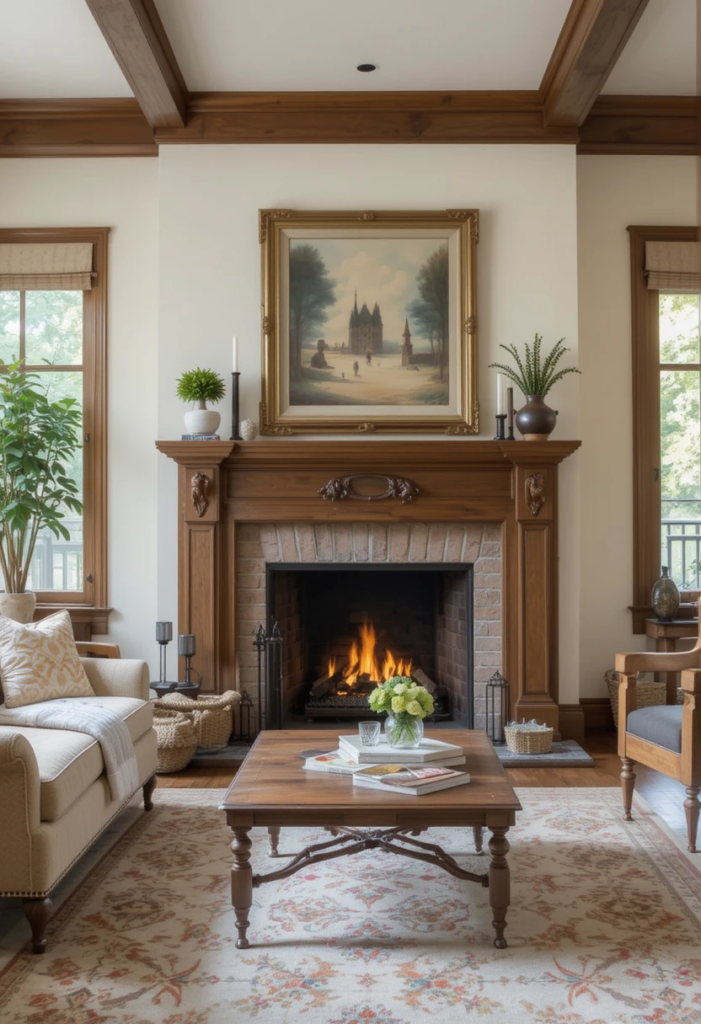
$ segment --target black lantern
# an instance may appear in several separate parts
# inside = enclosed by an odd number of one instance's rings
[[[239,724],[239,728],[234,734],[234,740],[243,744],[251,744],[254,738],[253,719],[253,714],[254,704],[248,692],[244,689],[238,708]]]
[[[509,684],[497,670],[486,684],[486,732],[493,744],[503,744],[505,740],[504,728],[509,716]]]

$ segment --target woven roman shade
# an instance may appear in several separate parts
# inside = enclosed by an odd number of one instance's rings
[[[647,285],[648,289],[682,292],[701,292],[701,243],[678,241],[647,241],[645,245],[645,266]]]
[[[93,257],[93,242],[54,242],[48,243],[0,243],[0,290],[90,290],[92,285],[91,277]]]

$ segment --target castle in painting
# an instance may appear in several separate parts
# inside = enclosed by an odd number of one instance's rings
[[[356,292],[354,307],[350,314],[349,325],[348,345],[350,354],[365,356],[369,352],[376,355],[382,352],[383,344],[383,325],[379,306],[376,302],[372,313],[364,302],[358,311]]]

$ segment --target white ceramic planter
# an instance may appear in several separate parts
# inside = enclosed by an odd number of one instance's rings
[[[28,623],[32,621],[36,604],[36,593],[29,591],[20,594],[4,593],[0,593],[0,614],[19,623]]]
[[[195,409],[187,411],[184,415],[185,424],[187,433],[192,434],[215,434],[219,426],[221,419],[220,412],[204,409]]]

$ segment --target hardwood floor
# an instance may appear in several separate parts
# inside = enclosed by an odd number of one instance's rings
[[[511,769],[508,773],[513,785],[519,787],[619,787],[621,765],[616,749],[616,735],[612,733],[593,733],[584,740],[582,745],[595,761],[595,768],[546,768]],[[681,784],[645,766],[635,764],[636,789],[671,828],[682,833],[686,832],[684,805],[685,792]],[[227,788],[235,771],[230,769],[216,771],[208,768],[194,768],[172,775],[159,775],[158,787],[199,788]]]

